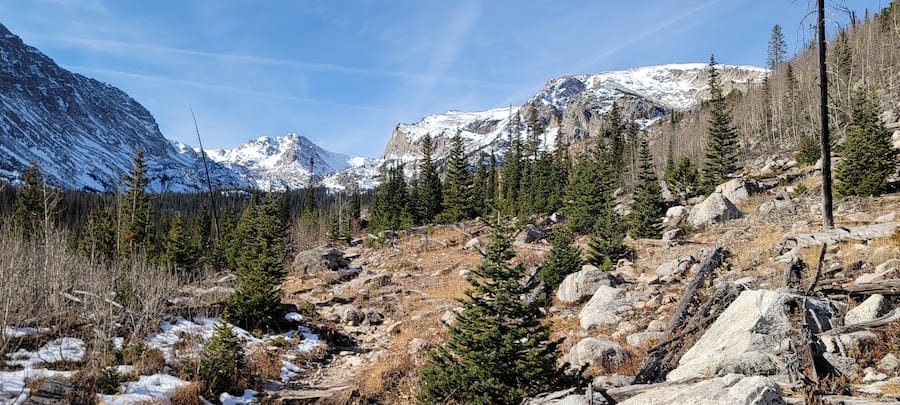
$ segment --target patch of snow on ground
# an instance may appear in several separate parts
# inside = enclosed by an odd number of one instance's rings
[[[301,371],[300,367],[293,363],[284,359],[282,362],[282,366],[280,370],[280,377],[282,382],[286,383],[290,381],[296,377]]]
[[[66,337],[49,342],[35,352],[25,350],[21,350],[7,355],[10,360],[6,360],[6,364],[12,366],[20,366],[27,369],[40,364],[49,364],[61,362],[78,362],[82,361],[85,355],[85,345],[83,341],[77,338]]]
[[[226,393],[222,393],[219,398],[220,402],[224,405],[240,405],[259,404],[257,397],[258,393],[254,390],[246,389],[242,396],[234,396],[230,394]]]
[[[0,403],[7,404],[19,404],[24,402],[27,398],[30,392],[26,386],[26,382],[38,379],[55,377],[70,378],[75,373],[71,371],[57,371],[42,369],[26,369],[15,371],[0,371]]]
[[[26,336],[33,335],[49,331],[49,329],[45,328],[22,327],[4,326],[3,331],[3,335],[13,338],[20,338]]]
[[[120,388],[121,394],[111,395],[106,395],[98,394],[97,397],[99,402],[109,405],[126,405],[146,403],[168,403],[179,388],[189,385],[190,383],[173,376],[165,374],[158,374],[149,376],[141,376],[138,381],[125,383]]]
[[[302,315],[296,312],[287,312],[284,317],[286,320],[298,322],[302,322],[304,318],[303,317]]]

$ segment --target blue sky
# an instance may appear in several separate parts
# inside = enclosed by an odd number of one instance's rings
[[[0,0],[0,23],[69,69],[122,88],[151,111],[165,136],[196,146],[189,104],[197,115],[206,147],[231,147],[257,136],[297,132],[330,150],[361,156],[379,156],[395,125],[447,110],[479,110],[522,103],[550,78],[575,73],[589,73],[644,65],[707,61],[712,52],[720,63],[763,65],[771,26],[781,24],[792,52],[810,38],[812,17],[803,18],[814,6],[811,0],[508,1],[366,0],[351,1],[303,0],[290,1],[194,0],[121,1],[117,0]],[[860,12],[879,10],[888,0],[829,0],[831,4],[845,5]],[[838,22],[847,18],[836,11],[828,17]]]

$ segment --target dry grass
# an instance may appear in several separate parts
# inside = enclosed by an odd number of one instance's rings
[[[746,243],[726,244],[727,248],[732,255],[731,260],[732,265],[741,269],[748,269],[756,267],[762,264],[769,258],[775,255],[775,248],[782,240],[784,233],[784,229],[775,225],[763,225],[761,226],[752,226],[742,235],[747,241]]]
[[[282,360],[280,351],[269,351],[262,347],[255,347],[246,359],[246,365],[248,373],[254,377],[273,380],[279,379],[281,374]]]
[[[171,403],[182,405],[199,405],[203,403],[200,399],[201,388],[201,384],[197,382],[191,382],[190,384],[177,388],[174,395],[171,399]]]

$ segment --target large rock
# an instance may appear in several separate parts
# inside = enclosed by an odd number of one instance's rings
[[[541,229],[537,226],[533,224],[528,224],[524,230],[516,237],[516,242],[523,243],[535,243],[540,241],[546,238],[547,234]]]
[[[733,219],[740,218],[741,214],[737,207],[727,198],[720,193],[713,193],[702,202],[692,208],[688,218],[690,224],[697,227],[718,223]]]
[[[775,198],[771,201],[766,202],[760,205],[758,210],[762,214],[767,215],[775,213],[778,214],[788,214],[792,215],[796,213],[797,207],[787,190],[783,190],[777,194]]]
[[[600,286],[610,286],[614,285],[613,281],[609,274],[592,265],[584,265],[580,271],[569,275],[565,278],[558,288],[556,296],[562,303],[571,304],[577,303],[592,296]]]
[[[618,309],[629,304],[628,300],[624,291],[614,287],[600,285],[591,298],[579,314],[580,324],[582,328],[587,329],[594,327],[600,327],[619,323],[622,319],[617,313]]]
[[[663,221],[664,226],[669,227],[677,227],[681,222],[690,212],[688,208],[680,205],[668,208],[665,214]]]
[[[777,356],[787,347],[786,343],[790,335],[791,325],[784,311],[785,303],[795,298],[789,294],[764,290],[749,290],[743,292],[717,319],[695,344],[682,357],[677,368],[668,374],[667,380],[676,381],[694,378],[707,378],[737,372],[747,375],[773,374],[784,368]],[[817,301],[809,299],[807,311],[817,314],[828,314],[823,306]],[[829,317],[820,315],[818,322],[823,325],[823,329],[830,329]]]
[[[889,301],[879,294],[876,294],[871,296],[857,306],[848,311],[844,318],[845,325],[849,325],[871,321],[886,314],[892,309]]]
[[[740,178],[736,178],[728,181],[717,186],[715,190],[716,193],[720,193],[729,200],[735,203],[742,201],[750,197],[750,196],[755,190],[755,185]]]
[[[292,267],[292,271],[306,274],[310,274],[325,271],[335,271],[349,266],[349,261],[344,258],[344,253],[338,249],[328,246],[324,246],[300,252],[296,255]]]
[[[745,377],[740,375],[731,374],[723,377],[698,382],[693,384],[664,386],[649,390],[621,402],[620,405],[661,405],[676,404],[709,405],[729,404],[734,405],[762,405],[785,404],[780,387],[776,382],[769,378],[758,376]]]
[[[571,350],[568,356],[569,363],[574,367],[579,368],[585,364],[598,365],[617,365],[622,363],[628,359],[628,354],[626,350],[616,343],[608,340],[588,337],[578,342]]]

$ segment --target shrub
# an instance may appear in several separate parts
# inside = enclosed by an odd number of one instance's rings
[[[240,371],[244,365],[244,356],[241,344],[231,327],[223,322],[216,327],[215,334],[206,346],[201,354],[199,376],[203,384],[203,392],[206,398],[217,398],[221,393],[232,391],[237,387],[240,375]]]

